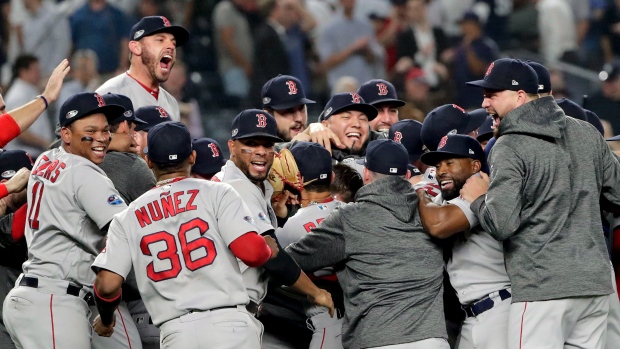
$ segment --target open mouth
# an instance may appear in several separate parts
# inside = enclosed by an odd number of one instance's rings
[[[166,72],[170,71],[172,60],[172,56],[170,55],[165,55],[161,58],[160,63],[160,68]]]
[[[255,161],[251,162],[252,167],[258,172],[265,172],[266,170],[266,162],[262,162]]]
[[[361,138],[361,133],[355,132],[350,132],[345,134],[346,137],[354,141],[359,141]]]
[[[293,133],[297,134],[301,132],[302,130],[302,129],[301,125],[297,125],[290,128],[290,129]]]
[[[442,180],[444,181],[440,181],[440,185],[442,190],[448,190],[453,188],[454,186],[454,184],[452,180]]]
[[[105,156],[106,151],[106,147],[102,146],[97,146],[99,147],[92,147],[91,149],[96,156],[101,157]]]
[[[378,127],[377,131],[380,132],[389,132],[390,126],[388,125],[382,125]]]

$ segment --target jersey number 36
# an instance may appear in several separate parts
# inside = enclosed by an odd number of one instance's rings
[[[152,261],[147,266],[147,276],[152,280],[156,282],[178,277],[182,269],[181,260],[175,239],[178,237],[181,247],[181,254],[183,257],[185,265],[191,272],[201,268],[212,264],[217,255],[214,242],[203,235],[208,231],[209,227],[208,223],[199,218],[195,218],[181,225],[176,236],[166,231],[162,231],[142,237],[140,244],[141,251],[144,255],[151,256],[149,245],[163,241],[166,245],[166,249],[157,253],[156,257],[161,260],[169,260],[172,268],[156,272]],[[187,240],[187,233],[194,229],[199,229],[200,237],[189,242]],[[204,249],[206,255],[196,259],[192,259],[191,253],[200,249]]]

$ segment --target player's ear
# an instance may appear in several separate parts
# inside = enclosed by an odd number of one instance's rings
[[[336,176],[334,171],[332,171],[331,174],[331,182],[332,184],[335,180],[335,178]]]
[[[149,169],[153,169],[153,163],[148,156],[149,155],[145,155],[145,160],[149,168]]]
[[[129,41],[128,46],[130,51],[133,55],[140,56],[141,54],[142,48],[141,44],[137,41]]]
[[[234,157],[234,151],[235,145],[233,140],[228,140],[228,146],[231,159],[232,158]]]
[[[480,161],[478,160],[473,160],[471,164],[472,168],[472,172],[476,173],[480,171],[482,166]]]
[[[68,127],[62,127],[60,131],[61,138],[64,144],[65,143],[70,144],[71,138],[71,131],[70,126],[66,126]]]
[[[197,154],[195,150],[193,150],[192,153],[189,158],[189,163],[190,165],[194,165],[195,163]]]

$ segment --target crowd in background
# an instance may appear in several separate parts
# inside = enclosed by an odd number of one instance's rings
[[[466,109],[479,108],[483,96],[464,82],[482,78],[489,63],[500,57],[524,52],[550,68],[555,97],[567,96],[586,105],[608,123],[608,135],[620,133],[620,68],[617,64],[620,53],[620,1],[606,0],[171,0],[4,0],[2,4],[0,27],[0,61],[3,65],[0,78],[8,110],[37,95],[41,86],[61,59],[71,57],[71,80],[65,87],[57,105],[75,93],[93,90],[108,78],[128,69],[128,35],[131,25],[143,16],[164,15],[173,23],[185,26],[191,33],[189,42],[179,49],[176,66],[164,87],[181,103],[182,118],[189,126],[194,138],[207,134],[222,141],[227,133],[219,131],[220,125],[226,127],[239,108],[260,107],[260,88],[270,77],[287,73],[300,79],[309,96],[318,102],[309,112],[312,122],[333,93],[358,90],[359,84],[375,77],[390,80],[408,104],[400,110],[400,118],[422,120],[433,108],[446,103],[455,103]],[[53,105],[50,112],[8,149],[18,146],[36,155],[54,138],[54,126],[58,118]],[[576,69],[582,68],[599,78],[590,86],[565,80],[566,66]],[[590,95],[585,102],[582,94]]]

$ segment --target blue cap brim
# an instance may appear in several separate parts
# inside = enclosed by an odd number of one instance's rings
[[[485,80],[475,80],[477,81],[466,82],[466,85],[480,87],[485,89],[503,91],[501,90],[506,90],[506,88],[496,85]]]
[[[295,107],[300,105],[311,104],[315,104],[316,102],[312,100],[305,98],[300,98],[302,99],[295,100],[280,104],[276,105],[263,105],[270,108],[274,110],[283,110]]]
[[[401,107],[407,104],[405,103],[407,102],[397,99],[393,99],[390,98],[386,99],[376,100],[370,103],[369,104],[373,106],[376,106],[380,104],[388,103],[392,104],[396,107]]]
[[[232,137],[231,140],[238,140],[250,138],[267,138],[276,142],[283,142],[283,139],[280,138],[267,133],[259,132],[254,132],[256,133],[252,133],[241,136],[236,137]]]
[[[606,141],[616,141],[620,140],[620,135],[617,135],[610,138],[607,138]]]
[[[446,159],[457,158],[471,158],[477,160],[479,160],[474,157],[470,156],[466,156],[462,154],[452,153],[454,152],[436,151],[432,151],[422,155],[420,159],[423,163],[429,166],[435,166],[441,161]]]

